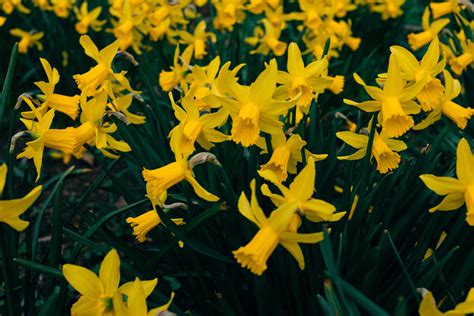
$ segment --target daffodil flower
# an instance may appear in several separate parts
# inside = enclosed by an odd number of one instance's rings
[[[460,55],[450,59],[449,63],[452,70],[456,75],[460,76],[465,69],[470,66],[473,67],[474,65],[474,42],[468,39],[463,40],[461,43],[462,52]]]
[[[192,169],[193,167],[188,160],[189,154],[184,154],[181,148],[181,144],[179,141],[180,138],[178,134],[175,138],[171,138],[170,143],[171,148],[175,156],[175,161],[165,166],[152,170],[144,168],[142,174],[147,186],[147,192],[149,192],[149,197],[154,198],[159,197],[162,193],[181,181],[185,180],[191,185],[198,196],[206,200],[211,202],[219,200],[219,198],[202,187],[194,177]],[[177,133],[181,132],[177,129]]]
[[[380,134],[375,131],[371,153],[371,157],[374,157],[377,163],[377,169],[380,173],[384,174],[397,168],[401,160],[401,156],[397,153],[404,150],[408,147],[403,141],[389,138],[383,131]],[[348,156],[339,156],[338,160],[358,160],[364,158],[366,155],[369,138],[367,135],[358,134],[353,132],[346,131],[342,132],[337,132],[336,136],[352,147],[358,149],[355,153]]]
[[[297,123],[302,117],[302,113],[307,114],[309,110],[312,100],[316,98],[318,94],[322,92],[331,84],[331,80],[322,77],[327,72],[328,62],[326,58],[311,63],[305,66],[302,57],[300,49],[296,43],[290,43],[288,53],[287,68],[288,72],[278,71],[277,82],[283,84],[276,89],[274,97],[278,99],[296,98],[297,114]]]
[[[75,0],[51,0],[53,11],[58,17],[63,18],[65,19],[69,17],[70,11],[75,3],[77,1]]]
[[[271,140],[272,150],[272,154],[269,161],[260,168],[261,171],[270,170],[276,174],[279,181],[285,181],[288,175],[288,173],[295,174],[297,171],[296,167],[298,162],[302,162],[302,155],[301,150],[307,144],[299,135],[295,134],[291,135],[287,140],[284,133],[281,132],[276,134],[272,135]],[[325,159],[328,155],[323,154],[321,155],[315,155],[321,160]]]
[[[136,10],[134,13],[132,3],[128,0],[124,0],[123,5],[120,11],[115,11],[111,13],[117,17],[118,17],[118,20],[112,20],[113,27],[113,32],[119,44],[119,48],[124,51],[130,47],[132,47],[137,54],[141,54],[141,48],[142,44],[143,36],[139,29],[142,24],[145,17],[145,12],[141,10],[140,11]]]
[[[229,139],[230,137],[220,132],[215,128],[222,126],[228,118],[228,113],[222,109],[217,111],[217,112],[201,115],[198,108],[198,104],[190,94],[181,99],[181,108],[175,102],[171,93],[169,95],[176,118],[181,122],[169,133],[169,138],[180,137],[180,139],[175,140],[180,143],[182,154],[192,154],[195,149],[195,142],[197,142],[200,146],[206,150],[211,149],[214,145],[213,143],[223,142]]]
[[[126,222],[132,226],[133,230],[133,235],[135,235],[138,242],[144,242],[149,231],[150,231],[161,223],[161,219],[155,208],[158,207],[163,208],[165,201],[167,197],[167,191],[163,191],[159,197],[155,197],[149,192],[148,196],[152,205],[152,210],[146,212],[136,217],[130,217],[126,218]],[[183,218],[173,218],[172,220],[176,225],[180,225],[184,224]]]
[[[107,103],[107,107],[114,111],[123,113],[126,117],[127,121],[132,124],[144,124],[146,120],[145,116],[133,113],[132,114],[129,110],[133,100],[133,94],[126,94],[113,99],[111,102]]]
[[[13,11],[15,9],[24,14],[28,14],[31,12],[28,8],[24,6],[21,0],[3,0],[1,4],[1,8],[4,13],[5,11],[5,14],[10,15]]]
[[[425,289],[418,289],[421,290],[422,297],[423,297],[418,310],[420,316],[463,316],[474,313],[474,288],[471,288],[469,291],[465,301],[457,304],[454,309],[445,312],[441,312],[438,307],[432,293]]]
[[[424,174],[420,176],[421,179],[428,188],[436,193],[436,194],[445,196],[441,202],[441,203],[429,210],[430,212],[455,210],[466,204],[467,211],[466,220],[469,225],[474,226],[474,158],[467,140],[463,138],[459,142],[457,148],[457,153],[456,170],[457,178],[445,177],[440,177],[428,174]]]
[[[258,47],[250,52],[252,54],[259,54],[268,55],[272,51],[275,56],[282,56],[285,52],[287,47],[286,43],[279,40],[282,30],[278,28],[275,28],[269,20],[264,17],[261,21],[264,27],[264,30],[257,26],[255,30],[254,36],[246,39],[245,42],[253,46],[257,46]]]
[[[371,11],[380,13],[381,15],[382,20],[387,20],[390,18],[394,19],[402,15],[404,11],[400,8],[405,4],[405,0],[386,0],[380,2],[378,1],[373,5],[370,8]]]
[[[440,80],[435,77],[442,72],[446,64],[445,59],[439,61],[440,54],[439,47],[439,41],[436,37],[430,44],[427,51],[419,63],[416,58],[411,52],[400,46],[391,46],[390,49],[398,64],[403,74],[404,79],[410,82],[415,82],[424,81],[426,84],[416,97],[420,103],[424,111],[429,111],[438,106],[441,101],[443,93],[443,87]]]
[[[28,104],[36,117],[37,121],[22,119],[21,120],[34,140],[27,142],[26,147],[21,153],[17,155],[17,158],[25,158],[32,159],[36,168],[37,174],[36,182],[40,179],[44,147],[46,147],[59,150],[67,154],[72,154],[76,144],[76,140],[75,133],[70,128],[62,129],[50,129],[55,114],[54,110],[50,110],[43,115],[40,114],[28,98],[23,97],[23,101]]]
[[[252,193],[250,204],[243,191],[240,197],[238,203],[239,212],[258,227],[259,231],[247,245],[241,247],[233,252],[235,258],[242,267],[247,268],[253,273],[260,276],[267,268],[267,260],[279,244],[283,246],[297,261],[300,269],[304,269],[305,265],[304,258],[299,243],[309,243],[314,244],[323,240],[323,232],[316,233],[302,234],[296,232],[293,223],[298,224],[298,217],[293,203],[285,203],[271,213],[269,218],[266,217],[258,203],[255,190],[256,186],[254,179],[250,185]]]
[[[433,19],[437,19],[442,16],[452,13],[459,13],[460,11],[460,7],[458,3],[458,0],[447,0],[449,1],[437,2],[431,2],[429,5],[430,8],[433,16]]]
[[[164,91],[168,92],[175,88],[176,86],[180,85],[182,88],[186,86],[185,76],[190,70],[190,62],[192,57],[193,51],[193,47],[189,46],[184,50],[182,55],[180,59],[180,53],[179,46],[177,46],[175,52],[173,62],[173,66],[171,66],[169,71],[162,70],[159,76],[159,83],[161,87]]]
[[[75,14],[78,21],[75,25],[76,31],[80,34],[86,34],[90,28],[97,32],[101,30],[103,25],[107,22],[104,20],[98,20],[100,14],[102,10],[102,7],[97,7],[90,11],[88,11],[88,2],[83,2],[80,7],[81,8],[74,7]]]
[[[406,86],[401,73],[400,68],[395,58],[391,56],[389,62],[387,77],[383,89],[376,87],[366,85],[364,81],[354,72],[354,77],[356,82],[363,86],[366,91],[374,100],[359,103],[345,99],[344,102],[349,105],[353,105],[367,112],[375,112],[379,111],[378,120],[381,124],[385,134],[388,138],[401,136],[414,126],[414,120],[410,115],[420,113],[420,106],[412,100],[422,90],[425,85],[425,81],[421,80],[411,85]]]
[[[57,69],[52,67],[46,59],[40,58],[41,63],[48,79],[48,82],[43,81],[35,82],[35,85],[40,89],[43,94],[37,97],[42,101],[42,106],[46,110],[50,108],[68,115],[71,119],[75,120],[79,113],[79,95],[69,96],[58,94],[54,92],[56,86],[59,82],[60,77]],[[23,116],[28,118],[32,118],[31,115],[27,116],[23,115]],[[40,111],[42,109],[37,109]]]
[[[112,249],[105,257],[100,267],[98,276],[89,269],[73,264],[65,264],[62,268],[63,275],[72,287],[82,295],[72,306],[71,311],[71,315],[114,315],[113,295],[119,290],[120,274],[120,259],[116,250]]]
[[[97,47],[87,35],[82,35],[80,38],[80,44],[84,49],[86,54],[97,62],[97,65],[92,68],[87,72],[83,74],[77,74],[73,76],[80,90],[88,96],[93,96],[97,94],[103,89],[107,90],[110,96],[114,95],[108,84],[111,80],[114,80],[121,84],[125,89],[131,92],[138,93],[138,92],[132,89],[129,82],[125,76],[125,70],[119,73],[115,73],[112,68],[112,62],[119,48],[119,42],[116,41],[99,51]]]
[[[133,282],[129,282],[120,287],[120,291],[115,292],[113,299],[114,312],[116,316],[156,316],[167,310],[171,304],[174,297],[174,292],[172,292],[170,300],[165,305],[152,309],[148,311],[146,300],[157,284],[157,279],[150,281],[142,281],[137,278]],[[127,296],[127,301],[124,303],[123,295]]]
[[[193,91],[193,96],[198,105],[199,110],[207,110],[214,107],[214,105],[207,103],[205,99],[208,97],[218,93],[215,83],[216,78],[220,67],[220,57],[216,56],[208,65],[204,66],[194,65],[192,68],[192,73],[187,77],[192,83],[190,87],[190,91]]]
[[[214,26],[218,29],[225,29],[231,31],[234,25],[244,20],[245,16],[244,9],[245,9],[243,0],[218,0],[213,3],[215,7],[216,11],[216,16],[214,20]]]
[[[269,181],[276,186],[281,193],[281,195],[272,192],[269,188],[267,184],[263,184],[261,188],[263,195],[268,196],[277,207],[279,207],[287,203],[293,205],[299,214],[303,215],[312,222],[331,221],[337,221],[345,215],[345,212],[334,213],[337,209],[331,204],[319,199],[312,198],[316,176],[315,161],[314,157],[308,157],[307,164],[295,178],[288,188],[282,184],[275,173],[270,170],[260,170],[259,175],[263,178]]]
[[[22,30],[18,28],[15,28],[10,30],[10,34],[20,38],[20,40],[18,44],[18,49],[19,53],[26,54],[28,53],[29,48],[35,47],[40,51],[44,48],[40,41],[43,38],[44,34],[43,32],[39,32],[33,31],[27,32]]]
[[[214,33],[210,32],[206,32],[206,22],[203,20],[196,25],[193,35],[185,31],[179,31],[178,34],[181,38],[181,42],[188,45],[192,45],[194,50],[194,57],[197,59],[201,59],[207,54],[206,49],[206,42],[208,38],[214,43],[216,41],[216,37]]]
[[[274,100],[272,97],[276,89],[277,69],[276,61],[273,59],[266,68],[250,86],[242,86],[235,81],[233,72],[221,69],[220,77],[221,81],[218,85],[218,89],[224,96],[220,96],[219,99],[222,103],[224,108],[227,108],[233,120],[231,132],[232,139],[246,147],[250,146],[256,143],[259,137],[260,131],[270,134],[275,134],[281,131],[282,123],[279,119],[281,115],[286,114],[288,110],[295,102],[295,100],[284,101]]]
[[[434,108],[424,120],[414,126],[414,130],[420,130],[426,128],[441,119],[442,115],[446,116],[457,125],[458,128],[465,129],[469,120],[474,114],[474,109],[469,107],[465,108],[452,101],[454,99],[460,94],[461,88],[459,81],[452,78],[451,74],[448,71],[444,70],[445,86],[443,95],[441,101],[438,106]]]
[[[118,158],[118,155],[114,154],[113,151],[126,152],[132,151],[130,147],[125,141],[115,139],[111,134],[117,130],[116,124],[112,123],[104,123],[103,120],[107,105],[107,92],[102,91],[94,98],[87,101],[86,95],[82,93],[80,102],[82,111],[80,117],[81,125],[75,128],[71,127],[66,129],[75,132],[76,138],[76,144],[74,150],[75,157],[80,157],[83,152],[83,145],[88,144],[94,146],[102,152],[106,156],[113,159]]]
[[[247,9],[254,14],[259,14],[266,10],[269,6],[270,7],[274,9],[280,4],[280,0],[250,0],[249,5],[248,3]]]
[[[411,48],[415,51],[428,44],[435,39],[444,27],[449,23],[450,19],[440,19],[435,21],[430,24],[429,20],[430,14],[428,8],[424,12],[422,19],[422,23],[423,31],[419,33],[412,33],[408,34],[408,42]]]
[[[26,195],[22,198],[9,200],[0,200],[0,222],[5,223],[17,231],[21,231],[25,230],[29,226],[29,222],[23,220],[18,217],[25,212],[36,200],[39,196],[41,194],[42,186],[38,186],[33,189]],[[7,171],[7,165],[3,163],[0,167],[0,197],[3,192],[4,187],[5,187]]]

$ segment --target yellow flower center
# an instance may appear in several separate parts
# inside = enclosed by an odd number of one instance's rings
[[[257,275],[261,275],[267,268],[266,262],[277,246],[279,242],[279,238],[278,235],[270,225],[261,228],[251,241],[246,246],[242,247],[235,251],[233,253],[237,261],[242,267],[250,269],[251,272]]]
[[[203,57],[206,53],[206,49],[205,42],[203,39],[198,39],[200,38],[196,39],[195,38],[193,45],[194,43],[194,53],[196,58],[199,59]]]
[[[69,116],[70,117],[75,120],[78,114],[79,108],[79,102],[80,96],[73,96],[73,97],[56,94],[51,94],[46,96],[45,103],[50,107]]]
[[[238,115],[234,120],[231,131],[232,137],[236,143],[242,143],[242,145],[247,147],[254,144],[257,140],[260,132],[259,128],[260,110],[257,104],[252,102],[248,102],[241,108]]]
[[[171,70],[173,71],[162,71],[160,74],[159,79],[159,83],[163,90],[168,91],[166,92],[171,91],[174,87],[178,85],[180,80],[180,76],[178,72]]]
[[[431,78],[425,86],[420,92],[417,96],[417,99],[420,103],[424,111],[430,111],[433,109],[438,107],[442,99],[443,92],[444,88],[439,79],[435,78]]]
[[[372,152],[377,162],[377,169],[383,174],[389,171],[397,168],[401,159],[400,155],[397,153],[392,151],[379,135],[374,136],[374,144],[373,142]]]
[[[474,62],[474,56],[470,53],[467,52],[451,60],[450,64],[452,69],[457,75],[461,75],[464,69],[472,63]]]
[[[467,121],[474,115],[474,109],[461,107],[461,106],[451,101],[450,101],[443,103],[442,109],[442,113],[445,115],[455,123],[460,129],[464,129],[467,125]]]
[[[397,137],[402,135],[411,128],[414,124],[413,118],[409,116],[404,112],[400,102],[397,98],[393,97],[388,97],[383,100],[381,108],[382,116],[383,119],[382,124],[384,131],[386,131],[388,137]]]
[[[130,224],[133,229],[133,233],[136,237],[137,241],[142,242],[146,241],[146,234],[160,223],[160,219],[157,212],[155,210],[151,210],[139,216],[135,217],[130,217],[126,219],[126,222]]]
[[[294,98],[295,97],[299,94],[301,93],[300,97],[297,101],[296,104],[299,106],[309,106],[314,95],[313,92],[314,92],[311,86],[306,82],[305,78],[304,78],[300,76],[293,78],[293,79],[291,83],[291,90],[290,88],[289,94],[290,98]]]

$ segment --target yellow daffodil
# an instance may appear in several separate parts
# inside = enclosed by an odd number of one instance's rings
[[[274,9],[280,5],[280,0],[250,0],[249,5],[248,3],[247,9],[254,14],[259,14],[266,10],[268,6]]]
[[[72,96],[67,96],[55,93],[54,94],[55,87],[59,82],[60,77],[57,69],[52,67],[46,59],[40,58],[40,60],[46,74],[48,80],[47,82],[43,81],[35,82],[35,85],[40,89],[43,94],[37,97],[42,101],[42,107],[46,110],[49,108],[53,109],[56,111],[61,112],[67,115],[74,120],[77,118],[79,111],[79,101],[80,97],[78,95]]]
[[[429,189],[435,192],[436,194],[445,196],[441,203],[429,210],[430,212],[441,211],[448,211],[458,209],[465,204],[467,209],[466,220],[469,225],[474,226],[474,158],[467,140],[463,138],[459,142],[457,148],[457,153],[456,170],[457,178],[445,177],[440,177],[428,174],[424,174],[420,176],[421,179]]]
[[[44,11],[48,11],[52,10],[53,6],[52,8],[51,4],[49,0],[32,0],[33,4],[41,10]]]
[[[192,73],[189,75],[188,79],[192,82],[188,94],[192,91],[193,96],[198,105],[199,110],[209,110],[215,106],[206,102],[206,98],[213,95],[218,93],[215,83],[216,78],[220,67],[220,57],[216,56],[208,65],[204,66],[194,65],[192,68]]]
[[[447,0],[449,1],[437,2],[431,2],[429,5],[430,8],[433,16],[433,19],[437,19],[442,16],[452,13],[457,13],[460,11],[460,7],[457,0]]]
[[[179,46],[177,46],[174,55],[173,66],[171,66],[169,71],[162,70],[159,76],[159,84],[163,90],[169,92],[174,88],[179,85],[183,88],[186,85],[185,76],[190,70],[190,62],[192,57],[193,51],[193,47],[189,46],[185,49],[180,58],[180,53]]]
[[[383,1],[377,1],[376,4],[375,4],[370,7],[372,11],[377,12],[381,14],[382,20],[386,20],[390,18],[394,19],[402,15],[404,11],[400,8],[405,4],[405,0],[385,0]]]
[[[341,18],[342,18],[346,16],[348,12],[355,10],[357,7],[357,5],[350,2],[352,1],[349,0],[332,0],[330,5],[330,9],[329,9],[336,17]]]
[[[75,3],[75,0],[51,0],[52,8],[53,6],[53,11],[58,17],[63,18],[65,19],[69,17],[70,11]]]
[[[104,89],[108,90],[109,95],[113,95],[113,94],[108,87],[111,80],[115,80],[117,82],[130,92],[138,92],[131,88],[130,84],[125,75],[125,70],[119,73],[115,73],[112,68],[112,62],[119,48],[119,42],[116,41],[99,51],[97,47],[87,35],[82,35],[80,38],[80,44],[84,49],[86,54],[97,62],[97,65],[92,68],[87,72],[83,74],[77,74],[73,76],[80,90],[88,96],[93,96],[100,92],[100,90]]]
[[[245,9],[243,0],[218,0],[213,3],[216,10],[216,16],[214,20],[214,26],[218,29],[225,29],[231,31],[234,25],[244,20],[245,16],[244,9]]]
[[[331,81],[331,82],[327,88],[330,91],[335,94],[340,94],[344,89],[345,81],[345,77],[341,75],[337,75],[333,77],[326,75],[324,78]]]
[[[271,143],[273,151],[270,160],[260,168],[261,171],[270,170],[275,173],[280,182],[285,181],[288,175],[288,173],[295,174],[297,171],[296,167],[298,162],[302,162],[302,155],[301,150],[307,144],[299,135],[295,134],[291,135],[287,140],[284,133],[280,132],[271,136]],[[319,155],[319,161],[327,157],[327,155]]]
[[[81,297],[72,305],[71,312],[72,315],[114,315],[113,295],[118,291],[120,279],[120,259],[116,250],[112,249],[105,257],[101,264],[98,276],[92,271],[78,265],[68,264],[63,265],[62,270],[64,276],[73,288],[81,294]]]
[[[252,193],[250,204],[243,191],[238,202],[238,208],[240,213],[249,220],[253,222],[260,229],[257,233],[247,245],[241,247],[233,252],[235,258],[242,267],[247,268],[253,273],[260,276],[267,268],[267,260],[279,244],[289,251],[297,261],[301,270],[305,268],[304,258],[299,243],[317,243],[323,240],[323,233],[316,233],[304,234],[296,233],[295,228],[291,223],[298,219],[295,213],[296,209],[292,203],[285,203],[271,213],[269,218],[266,217],[258,203],[255,190],[255,180],[252,180],[250,185]]]
[[[82,111],[80,117],[81,125],[75,128],[71,127],[66,129],[75,132],[76,142],[74,153],[78,158],[82,155],[84,143],[94,146],[102,152],[106,156],[113,159],[118,158],[118,155],[114,154],[114,151],[125,152],[131,151],[130,146],[125,142],[121,140],[116,140],[111,134],[118,130],[116,124],[102,121],[105,113],[107,105],[107,94],[104,90],[94,98],[87,101],[85,95],[81,95],[81,107]]]
[[[200,146],[206,150],[210,150],[214,145],[213,143],[222,142],[228,140],[228,136],[215,129],[221,126],[227,121],[228,113],[222,109],[216,112],[200,115],[198,105],[192,96],[188,95],[181,99],[181,108],[175,102],[171,93],[169,95],[176,118],[181,122],[171,131],[169,136],[172,138],[177,138],[176,142],[180,143],[182,154],[192,154],[195,149],[195,142],[197,142]]]
[[[444,93],[438,106],[433,109],[426,118],[415,126],[414,127],[415,130],[421,130],[433,124],[440,119],[443,114],[456,124],[458,128],[465,129],[469,120],[474,114],[474,109],[469,107],[465,108],[452,101],[454,99],[460,94],[461,88],[459,81],[453,78],[449,72],[445,70],[444,72],[445,84]]]
[[[397,61],[403,74],[404,79],[410,82],[415,82],[424,81],[426,84],[416,97],[420,103],[424,111],[429,111],[438,106],[441,101],[443,93],[443,87],[440,80],[435,77],[442,72],[445,66],[445,59],[439,61],[440,54],[439,47],[439,41],[436,37],[430,44],[427,51],[419,63],[416,58],[411,52],[400,46],[391,46],[390,50]]]
[[[162,208],[167,197],[167,193],[165,190],[159,197],[155,197],[154,198],[152,194],[148,194],[148,196],[152,205],[152,210],[146,212],[136,217],[130,217],[126,218],[126,222],[132,226],[133,230],[133,235],[135,235],[138,242],[144,242],[149,231],[150,231],[161,223],[161,220],[156,210],[156,206]],[[182,218],[175,218],[171,220],[176,224],[179,225],[185,224]]]
[[[345,45],[348,46],[352,51],[356,51],[359,47],[361,42],[361,38],[352,37],[351,24],[344,21],[335,21],[331,19],[328,19],[325,24],[327,29],[329,30],[329,33],[333,33],[336,37],[331,37],[331,40],[340,44],[336,45],[340,50],[344,44]]]
[[[311,63],[305,66],[302,58],[300,49],[296,43],[290,43],[288,52],[287,68],[288,72],[278,71],[277,82],[283,84],[275,90],[275,98],[280,99],[297,98],[296,102],[297,110],[297,123],[302,117],[302,113],[307,114],[309,110],[312,100],[316,98],[318,94],[322,92],[331,84],[331,80],[323,78],[323,74],[327,72],[328,62],[326,58]]]
[[[457,304],[454,309],[444,312],[442,312],[439,310],[435,300],[431,292],[425,289],[421,289],[421,293],[423,298],[420,304],[418,312],[420,316],[463,316],[474,313],[474,288],[471,288],[469,291],[465,301]]]
[[[152,199],[159,197],[164,192],[176,184],[184,180],[188,182],[193,188],[196,194],[200,197],[211,202],[219,200],[219,198],[202,187],[195,178],[192,170],[194,166],[188,160],[189,154],[183,154],[180,143],[178,142],[179,136],[174,138],[171,138],[170,145],[175,157],[175,161],[162,167],[152,170],[144,168],[142,174],[147,186],[147,192],[149,192],[149,197]]]
[[[141,49],[143,36],[140,30],[145,31],[142,27],[145,16],[144,12],[138,11],[139,10],[133,11],[133,6],[130,0],[124,0],[122,10],[117,12],[114,11],[112,14],[116,16],[119,20],[112,20],[113,27],[113,32],[119,44],[119,48],[124,51],[130,47],[132,47],[137,54],[141,54]]]
[[[75,133],[69,128],[63,129],[50,129],[55,114],[54,110],[50,110],[43,115],[36,110],[30,99],[23,97],[23,101],[29,105],[34,114],[37,121],[22,119],[21,120],[27,128],[29,133],[34,140],[27,142],[26,147],[23,152],[17,155],[17,158],[25,158],[32,159],[36,168],[37,174],[36,182],[40,179],[44,147],[46,147],[59,150],[67,154],[73,153],[74,148],[76,145]]]
[[[181,42],[188,45],[192,45],[194,50],[194,56],[196,59],[200,59],[207,54],[206,49],[206,42],[208,38],[214,43],[216,40],[216,35],[210,32],[206,32],[206,22],[203,20],[196,25],[193,35],[185,31],[179,31],[178,34],[181,38]]]
[[[2,11],[6,13],[5,14],[9,15],[16,9],[20,12],[24,14],[28,14],[31,12],[28,8],[24,6],[21,0],[4,0],[0,2]]]
[[[354,74],[355,81],[363,86],[366,91],[374,100],[359,103],[345,99],[344,101],[346,104],[353,105],[367,112],[375,112],[379,111],[378,120],[382,125],[384,133],[387,138],[397,137],[402,135],[414,126],[414,120],[410,115],[420,113],[420,106],[412,100],[421,90],[425,85],[424,79],[406,87],[402,76],[400,68],[395,58],[390,56],[387,78],[382,89],[372,86],[367,86],[363,80],[356,74]]]
[[[40,51],[44,48],[40,41],[43,37],[44,33],[42,32],[31,31],[29,32],[24,31],[18,28],[13,28],[15,29],[10,30],[10,34],[20,38],[20,40],[18,44],[18,49],[19,53],[26,54],[28,53],[28,49],[34,47]]]
[[[253,46],[257,46],[258,47],[250,52],[252,54],[259,54],[268,55],[272,51],[275,56],[282,56],[285,52],[287,47],[286,43],[279,40],[281,33],[281,29],[275,28],[272,24],[268,19],[265,18],[261,20],[264,26],[264,30],[257,26],[255,29],[255,33],[253,37],[245,38],[245,42]]]
[[[276,89],[277,69],[276,61],[273,59],[266,68],[250,86],[243,86],[237,83],[234,78],[234,73],[221,69],[220,78],[221,82],[218,84],[218,88],[226,97],[219,97],[224,107],[228,109],[233,120],[232,125],[231,134],[233,141],[247,147],[255,144],[261,131],[270,134],[275,134],[281,131],[282,124],[278,117],[287,113],[288,109],[294,104],[295,100],[285,101],[274,100],[272,97]]]
[[[33,189],[26,195],[22,198],[9,200],[0,200],[0,222],[5,223],[10,226],[17,231],[21,231],[25,230],[29,226],[29,222],[23,220],[18,217],[25,212],[36,200],[39,196],[41,194],[42,186],[38,186]],[[0,167],[0,197],[3,192],[4,187],[5,187],[7,171],[7,165],[3,163]]]
[[[102,7],[97,7],[90,11],[88,11],[88,2],[82,2],[80,9],[74,7],[75,14],[78,21],[75,25],[76,31],[80,34],[86,34],[90,28],[97,32],[101,30],[103,25],[107,22],[104,20],[98,20],[100,14],[102,10]]]
[[[145,116],[129,112],[129,109],[132,103],[133,99],[133,94],[126,94],[114,99],[106,105],[113,111],[123,113],[126,117],[127,121],[132,124],[144,124],[146,119]]]
[[[374,157],[377,163],[377,170],[383,174],[395,169],[398,168],[401,158],[398,152],[405,150],[408,146],[402,141],[389,138],[382,130],[381,134],[375,132],[371,153],[371,157]],[[343,160],[358,160],[364,158],[366,155],[369,138],[368,136],[347,131],[342,132],[337,132],[336,136],[352,147],[358,149],[355,153],[348,156],[339,156],[338,159]]]
[[[165,305],[152,309],[148,311],[146,300],[157,284],[157,279],[150,281],[142,281],[136,278],[134,282],[129,282],[120,287],[120,291],[115,292],[113,299],[114,315],[119,316],[156,316],[167,310],[171,304],[174,297],[174,291],[171,295],[171,299]],[[123,302],[123,295],[127,296],[127,301]]]
[[[412,33],[408,34],[408,42],[411,48],[415,51],[428,44],[434,39],[435,39],[444,27],[449,23],[450,19],[440,19],[435,21],[430,24],[429,19],[429,11],[430,10],[426,9],[423,15],[422,19],[422,23],[423,31],[419,33]]]
[[[315,31],[320,27],[323,21],[321,17],[325,11],[325,3],[321,1],[317,0],[298,0],[298,2],[302,12],[300,13],[296,13],[294,16],[295,19],[303,21],[305,27]]]
[[[462,54],[453,58],[449,62],[450,66],[453,72],[459,76],[460,76],[465,69],[470,66],[474,68],[474,42],[470,40],[466,39],[467,40],[461,41]]]
[[[295,178],[288,188],[282,184],[275,173],[270,170],[263,170],[259,171],[260,176],[274,184],[280,191],[281,195],[271,192],[267,184],[262,185],[261,190],[264,195],[270,197],[273,203],[278,207],[287,204],[292,204],[297,210],[299,214],[303,215],[312,222],[331,221],[337,221],[345,215],[345,212],[334,213],[337,209],[331,204],[319,199],[312,198],[314,190],[314,185],[316,176],[315,161],[314,157],[308,157],[307,164]]]

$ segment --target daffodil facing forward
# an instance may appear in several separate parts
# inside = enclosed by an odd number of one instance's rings
[[[277,82],[283,84],[275,90],[275,98],[280,99],[297,98],[296,102],[297,110],[297,123],[302,117],[302,113],[307,114],[309,110],[312,100],[316,98],[318,94],[322,92],[331,84],[332,80],[323,78],[323,75],[327,73],[328,62],[326,58],[311,63],[305,66],[302,57],[300,49],[296,43],[290,43],[288,53],[287,68],[288,72],[278,71]]]
[[[406,49],[400,46],[391,46],[390,49],[398,63],[406,81],[415,83],[421,81],[427,82],[426,84],[416,97],[420,103],[424,111],[430,111],[440,104],[443,93],[443,86],[440,80],[435,77],[443,71],[445,64],[445,59],[439,62],[440,53],[439,49],[440,45],[439,41],[436,37],[430,44],[427,51],[420,62],[416,59],[414,55]]]
[[[195,149],[195,142],[205,149],[210,150],[214,145],[213,143],[223,142],[229,139],[228,136],[215,129],[221,126],[227,121],[228,113],[222,109],[216,112],[200,115],[197,102],[192,95],[192,90],[190,93],[181,100],[182,107],[179,107],[174,101],[171,92],[169,95],[175,115],[180,122],[170,133],[170,138],[179,137],[181,138],[176,140],[181,144],[181,149],[184,154],[192,154]]]
[[[73,288],[81,294],[81,297],[72,305],[71,312],[72,315],[114,315],[113,296],[119,290],[120,274],[120,259],[116,250],[112,249],[105,257],[100,267],[98,276],[89,269],[73,264],[65,264],[62,269],[63,275]]]
[[[428,174],[424,174],[420,176],[421,179],[429,189],[440,195],[445,196],[441,202],[441,203],[433,207],[429,211],[431,212],[456,210],[466,204],[467,211],[466,220],[470,226],[474,226],[474,156],[467,140],[463,138],[459,142],[457,148],[457,153],[456,170],[457,178],[445,177],[446,176],[440,177]]]
[[[314,157],[308,157],[307,164],[295,178],[289,187],[284,186],[278,179],[276,174],[270,170],[260,170],[259,175],[263,178],[269,181],[275,185],[281,193],[281,195],[272,192],[266,183],[262,185],[261,190],[264,195],[269,197],[276,206],[279,207],[286,203],[292,204],[300,215],[304,216],[311,221],[315,222],[328,221],[337,221],[345,215],[345,212],[333,213],[337,210],[333,205],[323,200],[312,198],[316,176],[315,161]]]
[[[412,100],[422,90],[425,85],[426,80],[421,80],[409,86],[405,86],[405,81],[403,80],[400,68],[393,54],[390,58],[387,77],[384,83],[383,89],[373,86],[368,86],[357,74],[353,74],[355,79],[366,91],[374,100],[359,103],[345,99],[344,102],[349,105],[353,105],[367,112],[375,112],[379,111],[378,120],[381,123],[384,133],[388,138],[401,136],[414,126],[414,120],[410,115],[420,113],[420,106]]]
[[[295,103],[295,100],[284,101],[274,100],[272,97],[276,89],[277,69],[276,61],[273,59],[266,68],[250,86],[242,86],[235,81],[233,72],[221,69],[220,78],[220,82],[218,86],[219,91],[224,95],[219,97],[224,107],[229,111],[233,121],[231,132],[232,139],[237,143],[241,144],[246,147],[250,146],[256,143],[259,137],[261,131],[270,134],[275,134],[281,131],[282,124],[279,119],[281,115],[285,115],[290,107]]]
[[[22,220],[19,216],[25,212],[36,200],[39,196],[41,194],[42,186],[38,186],[33,189],[26,195],[22,198],[9,200],[0,200],[0,222],[5,223],[17,231],[21,231],[25,230],[29,226],[29,222]],[[0,198],[6,183],[7,168],[7,164],[2,164],[0,167]]]
[[[398,152],[407,149],[407,145],[402,141],[389,138],[383,131],[380,134],[375,131],[371,153],[371,157],[374,157],[377,163],[377,169],[380,173],[384,174],[394,169],[398,168],[401,158]],[[336,136],[352,147],[358,149],[355,153],[348,156],[339,156],[338,160],[358,160],[364,158],[366,155],[369,138],[367,135],[358,134],[353,132],[346,131],[342,132],[337,132]]]
[[[238,208],[240,213],[249,220],[253,222],[259,229],[251,241],[246,245],[241,247],[233,252],[234,256],[239,264],[248,269],[253,273],[260,276],[267,268],[267,261],[276,248],[279,244],[289,251],[298,262],[300,269],[304,269],[305,265],[303,254],[301,249],[298,243],[317,243],[323,240],[323,233],[316,233],[304,234],[296,233],[295,228],[292,224],[295,222],[296,210],[292,203],[285,203],[271,213],[269,218],[266,217],[258,203],[255,190],[256,188],[255,179],[250,184],[252,193],[250,204],[243,191],[238,202]]]

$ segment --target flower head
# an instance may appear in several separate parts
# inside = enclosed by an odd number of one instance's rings
[[[469,144],[464,138],[459,141],[457,148],[456,173],[458,179],[445,176],[441,177],[428,174],[421,175],[420,177],[426,186],[437,194],[445,196],[440,204],[431,208],[429,211],[434,212],[438,210],[443,211],[455,210],[466,204],[467,211],[466,220],[469,225],[474,226],[474,157]]]

